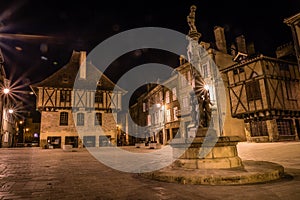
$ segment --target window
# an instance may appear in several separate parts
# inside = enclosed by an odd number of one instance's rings
[[[245,72],[244,71],[244,67],[240,67],[239,69],[239,73]]]
[[[166,91],[165,96],[166,103],[170,103],[170,91]]]
[[[77,126],[84,126],[84,113],[78,113],[77,116]]]
[[[243,65],[242,67],[236,68],[233,70],[233,73],[236,75],[245,71]]]
[[[103,92],[99,91],[96,91],[95,96],[95,103],[103,103]]]
[[[159,120],[159,111],[158,111],[154,113],[155,117],[154,115],[154,124],[158,124]]]
[[[177,94],[176,87],[175,87],[173,88],[172,89],[172,99],[173,101],[177,100]]]
[[[171,116],[170,109],[167,109],[166,112],[166,121],[169,122],[171,121]]]
[[[67,74],[63,74],[62,77],[62,83],[67,83],[65,84],[69,83],[69,79],[70,79],[68,75]]]
[[[66,112],[61,112],[60,115],[60,126],[67,126],[68,124],[68,113]]]
[[[268,136],[267,125],[266,126],[266,121],[251,121],[250,123],[250,127],[251,137],[264,136]]]
[[[246,92],[248,101],[256,100],[261,99],[261,95],[259,81],[255,80],[256,81],[253,81],[246,83]]]
[[[173,110],[173,117],[174,121],[177,121],[178,119],[177,115],[178,109],[178,107],[174,107]]]
[[[234,75],[238,74],[238,69],[234,69],[233,71]]]
[[[189,100],[187,96],[185,96],[184,98],[183,96],[182,103],[182,107],[184,108],[188,108],[189,104]]]
[[[144,101],[143,106],[143,112],[146,112],[146,103]]]
[[[204,78],[206,78],[210,76],[210,72],[209,69],[208,64],[204,64],[203,66],[202,64],[203,74]]]
[[[102,126],[102,113],[95,113],[95,119],[94,124],[95,126],[99,125]]]
[[[60,102],[70,102],[71,100],[71,91],[69,90],[61,90],[60,93]]]
[[[294,135],[293,121],[290,119],[278,119],[276,120],[278,129],[278,133],[280,136],[285,135]]]
[[[163,100],[163,92],[161,90],[159,93],[159,102],[162,102]]]
[[[147,116],[147,125],[150,126],[151,124],[151,115],[149,113]]]

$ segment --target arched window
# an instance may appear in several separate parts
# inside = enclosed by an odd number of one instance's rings
[[[61,112],[60,115],[60,126],[67,126],[68,124],[68,112]]]

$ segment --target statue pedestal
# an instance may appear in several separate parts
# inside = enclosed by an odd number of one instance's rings
[[[179,167],[191,169],[223,169],[232,168],[243,167],[242,161],[238,155],[237,148],[236,146],[241,138],[233,136],[229,137],[230,136],[217,137],[215,130],[209,130],[206,128],[202,128],[197,130],[196,137],[188,139],[184,138],[177,138],[173,139],[171,144],[173,151],[173,157],[178,159],[174,162],[172,166],[176,168]],[[206,138],[205,136],[206,132],[210,134]]]
[[[231,136],[217,137],[214,130],[206,129],[197,129],[196,137],[186,138],[174,138],[171,143],[173,157],[175,160],[171,165],[156,171],[139,174],[143,177],[161,181],[185,184],[221,185],[234,185],[245,184],[262,183],[279,179],[284,175],[284,167],[275,163],[263,161],[242,160],[239,158],[236,145],[240,141],[239,137]]]

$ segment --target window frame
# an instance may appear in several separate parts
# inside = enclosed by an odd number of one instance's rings
[[[177,99],[177,89],[178,88],[174,87],[172,89],[172,101],[176,101]]]
[[[71,102],[71,91],[69,90],[60,90],[60,102]]]
[[[103,116],[101,112],[96,112],[94,116],[95,117],[94,120],[94,125],[97,126],[102,126],[103,122]],[[99,114],[100,117],[98,117]]]
[[[70,113],[66,112],[61,112],[60,115],[60,120],[59,125],[62,126],[68,126],[68,117],[69,119],[68,114]]]
[[[254,81],[246,82],[245,86],[246,90],[247,100],[250,101],[258,100],[262,99],[260,87],[259,81],[257,80],[252,80]]]
[[[85,114],[83,113],[77,113],[77,121],[76,119],[77,123],[76,122],[77,126],[84,126],[85,122]]]
[[[170,103],[170,92],[168,89],[165,93],[165,101],[167,104]]]

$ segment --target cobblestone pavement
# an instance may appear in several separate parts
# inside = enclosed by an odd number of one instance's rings
[[[192,200],[199,199],[210,199],[215,200],[220,199],[224,200],[229,199],[258,199],[271,200],[282,199],[287,200],[300,199],[300,142],[256,143],[251,143],[243,142],[238,144],[238,149],[240,157],[244,160],[261,160],[275,162],[284,166],[286,174],[282,180],[278,180],[273,182],[257,184],[232,186],[221,186],[187,185],[161,182],[143,178],[137,175],[114,170],[101,163],[92,156],[87,150],[83,149],[73,152],[66,152],[60,149],[20,148],[0,149],[0,199],[35,199],[39,200],[82,199],[126,199],[130,200],[145,199],[179,199],[183,200],[188,199]],[[133,147],[124,147],[139,152],[156,151],[148,149],[137,149]]]

